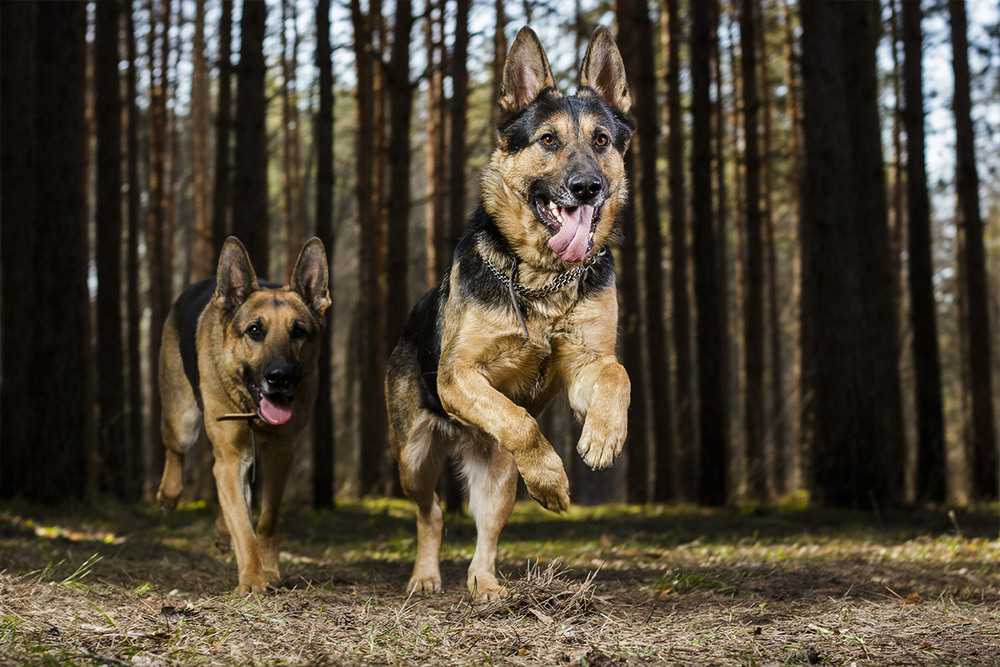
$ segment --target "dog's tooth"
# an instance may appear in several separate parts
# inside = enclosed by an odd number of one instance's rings
[[[594,232],[590,232],[590,233],[587,240],[592,241],[594,237]]]

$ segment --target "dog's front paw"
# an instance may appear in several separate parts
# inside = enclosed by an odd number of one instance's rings
[[[440,592],[441,588],[441,580],[439,575],[431,575],[425,576],[414,573],[409,582],[406,589],[407,595],[418,593],[428,594]]]
[[[591,413],[586,420],[577,447],[577,451],[585,463],[593,470],[602,470],[610,467],[621,453],[627,433],[627,424],[624,419],[599,419]]]
[[[518,467],[530,495],[545,508],[556,513],[560,513],[568,509],[570,503],[568,478],[565,472],[561,459],[546,442],[546,446],[531,462],[517,461]]]
[[[470,576],[468,583],[468,588],[471,596],[475,602],[486,603],[499,599],[506,598],[509,594],[508,589],[497,581],[496,577],[491,574],[483,575]]]
[[[241,581],[235,590],[235,594],[241,597],[245,597],[252,594],[262,595],[276,590],[267,584],[262,578],[261,580]]]

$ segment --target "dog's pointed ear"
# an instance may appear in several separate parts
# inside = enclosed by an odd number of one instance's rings
[[[544,89],[555,85],[549,64],[536,33],[525,25],[518,33],[505,61],[500,90],[497,103],[501,112],[499,117],[498,126],[502,126],[516,115],[525,109],[538,95]]]
[[[632,105],[623,59],[610,31],[605,26],[598,26],[594,32],[581,65],[579,85],[589,87],[599,94],[607,103],[625,113],[629,113]]]
[[[251,293],[259,289],[258,281],[246,250],[242,243],[233,235],[226,239],[221,252],[217,272],[217,283],[215,297],[216,301],[221,308],[227,312],[234,310],[243,304]]]
[[[332,303],[329,293],[329,274],[325,248],[319,238],[315,237],[308,240],[301,250],[292,273],[290,288],[301,295],[312,310],[321,317]]]

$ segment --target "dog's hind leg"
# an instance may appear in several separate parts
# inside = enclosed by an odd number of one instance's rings
[[[471,595],[480,602],[507,596],[507,589],[498,583],[495,572],[498,538],[510,514],[516,498],[517,468],[512,454],[491,438],[485,449],[469,448],[462,451],[462,469],[469,486],[469,510],[475,520],[477,532],[476,549],[467,574],[467,584]]]
[[[185,454],[197,442],[202,426],[202,413],[197,404],[192,388],[183,370],[173,314],[166,323],[161,347],[160,362],[161,435],[166,449],[164,469],[156,499],[164,510],[169,511],[175,508],[183,488],[183,471]]]
[[[445,448],[435,440],[444,437],[432,427],[436,417],[426,414],[417,417],[417,423],[409,430],[408,438],[399,451],[398,460],[401,484],[404,491],[417,505],[417,551],[412,575],[407,586],[407,593],[418,592],[430,593],[441,590],[439,561],[443,524],[442,512],[437,495],[434,490],[445,456]]]

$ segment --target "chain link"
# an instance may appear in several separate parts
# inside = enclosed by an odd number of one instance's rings
[[[529,298],[538,298],[549,295],[562,289],[578,279],[607,252],[604,248],[580,265],[560,274],[550,283],[540,288],[531,288],[513,281],[513,270],[510,276],[502,272],[482,251],[477,244],[477,251],[487,267],[504,286],[511,288],[520,295]]]

